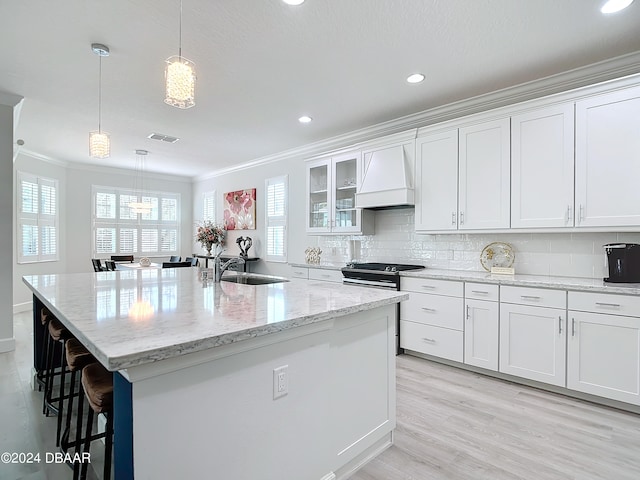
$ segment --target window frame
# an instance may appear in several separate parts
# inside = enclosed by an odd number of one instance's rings
[[[23,264],[59,261],[60,257],[60,216],[59,183],[57,179],[37,175],[18,170],[16,177],[17,186],[16,219],[16,228],[17,264]],[[34,201],[37,205],[37,213],[24,212],[23,182],[28,182],[37,185],[37,197]],[[25,255],[23,229],[27,225],[35,226],[36,232],[36,255]],[[42,191],[45,186],[53,190],[54,213],[43,213],[43,195]],[[42,234],[46,227],[52,229],[54,238],[53,244],[54,254],[44,254],[43,241],[46,236]],[[48,250],[52,249],[50,245]]]
[[[288,230],[287,226],[288,218],[288,175],[282,175],[265,179],[265,192],[264,196],[265,200],[265,260],[272,262],[286,263],[288,251]],[[270,186],[279,184],[283,184],[283,208],[282,215],[269,215],[271,201],[270,196]],[[283,243],[281,254],[269,254],[270,248],[270,240],[269,227],[283,227],[282,239]]]
[[[181,229],[180,217],[181,205],[181,194],[174,192],[150,191],[146,190],[141,194],[133,189],[98,185],[92,185],[91,195],[92,201],[92,209],[91,244],[92,258],[103,258],[110,255],[131,254],[137,257],[164,257],[168,255],[178,255],[180,251]],[[121,216],[121,210],[128,207],[125,205],[135,197],[136,201],[140,201],[142,197],[156,200],[158,219],[144,218],[145,214],[128,214],[129,218]],[[104,218],[98,217],[98,194],[115,195],[112,205],[106,206],[114,209],[114,218]],[[113,230],[112,238],[106,240],[114,246],[114,251],[108,251],[103,247],[99,249],[98,229]],[[165,199],[175,203],[175,220],[166,220],[162,219],[163,205]],[[150,236],[156,239],[156,250],[143,250],[144,239]],[[131,238],[132,248],[123,249],[124,233],[132,230],[136,232]],[[163,249],[163,241],[175,241],[175,249]]]
[[[217,207],[215,193],[216,195],[216,190],[212,190],[203,193],[203,222],[208,220],[216,224],[216,209]]]

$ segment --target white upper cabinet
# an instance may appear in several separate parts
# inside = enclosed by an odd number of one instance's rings
[[[458,166],[458,128],[446,132],[430,135],[417,139],[416,192],[415,230],[432,231],[457,230],[458,195],[457,190]]]
[[[459,129],[459,204],[458,223],[459,229],[474,230],[509,228],[510,224],[510,124],[509,117],[470,126]]]
[[[550,106],[511,117],[511,228],[573,227],[574,187],[574,103],[563,104]]]
[[[575,199],[576,215],[575,226],[580,227],[605,227],[640,226],[640,87],[637,86],[589,98],[576,102],[576,160]]]
[[[307,232],[316,234],[345,233],[363,234],[372,229],[372,218],[369,212],[364,212],[360,209],[355,208],[355,198],[357,187],[360,183],[360,176],[361,154],[357,151],[307,162]],[[363,217],[365,222],[363,229]]]

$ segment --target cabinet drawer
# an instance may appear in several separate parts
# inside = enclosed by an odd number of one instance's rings
[[[545,307],[565,309],[567,305],[566,298],[566,291],[562,290],[554,290],[535,288],[507,286],[500,286],[500,302],[527,305],[541,306]]]
[[[438,295],[411,293],[409,300],[402,303],[401,310],[401,319],[419,323],[459,330],[463,330],[463,299]]]
[[[309,280],[316,280],[329,281],[333,282],[342,283],[343,279],[343,273],[339,270],[332,270],[311,268],[309,270]]]
[[[449,329],[416,323],[408,321],[400,321],[400,344],[402,348],[459,362],[463,362],[463,332]]]
[[[487,284],[481,283],[465,283],[465,299],[473,299],[494,301],[498,301],[498,295],[499,289],[498,285]]]
[[[569,292],[568,299],[568,306],[569,310],[573,310],[600,313],[605,313],[628,316],[640,317],[640,297],[633,296],[606,294],[582,292]]]
[[[291,278],[308,279],[309,277],[309,270],[308,268],[298,267],[291,267],[290,274]]]
[[[461,282],[410,277],[403,277],[401,280],[401,290],[406,291],[426,293],[441,295],[461,297],[463,296],[463,283]]]

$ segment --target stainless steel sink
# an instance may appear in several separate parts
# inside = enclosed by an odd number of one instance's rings
[[[235,283],[251,285],[260,285],[277,283],[288,282],[289,280],[283,277],[278,277],[274,276],[255,274],[239,273],[237,274],[226,274],[222,276],[221,281],[231,282]]]

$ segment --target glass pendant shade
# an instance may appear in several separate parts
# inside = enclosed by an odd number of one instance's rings
[[[89,151],[90,157],[99,159],[108,158],[110,155],[110,137],[108,133],[99,131],[92,131],[89,135]]]
[[[165,103],[181,109],[186,109],[195,106],[195,85],[196,81],[195,68],[195,64],[189,60],[179,55],[167,58],[166,63],[165,72],[166,88]]]

